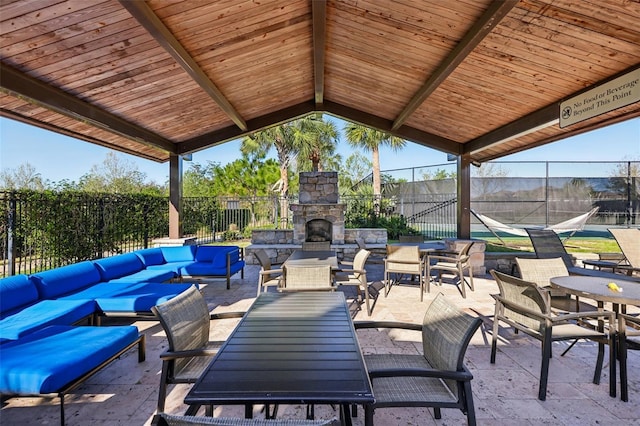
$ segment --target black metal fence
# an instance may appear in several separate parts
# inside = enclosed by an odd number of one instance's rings
[[[0,276],[34,272],[88,259],[94,259],[150,246],[155,238],[165,237],[168,233],[168,198],[153,196],[19,191],[15,192],[0,192]],[[549,162],[542,177],[472,177],[471,204],[472,208],[501,222],[512,225],[552,225],[599,207],[598,214],[590,219],[589,224],[636,226],[640,221],[640,162],[621,162],[618,175],[609,177],[558,177],[549,175]],[[384,185],[382,197],[360,196],[342,196],[340,202],[345,204],[345,223],[347,228],[385,227],[391,240],[405,233],[420,234],[427,239],[437,239],[456,236],[456,178],[445,179],[408,181],[399,179],[394,183]],[[183,231],[186,236],[196,236],[199,243],[250,238],[252,228],[291,228],[290,204],[298,202],[295,198],[283,199],[274,197],[257,197],[183,198]],[[421,177],[414,168],[410,175]]]

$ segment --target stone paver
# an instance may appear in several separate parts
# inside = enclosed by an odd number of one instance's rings
[[[432,285],[430,294],[420,303],[417,287],[395,285],[387,297],[381,292],[375,303],[371,319],[420,322],[431,299],[441,291],[469,313],[483,317],[484,324],[474,337],[467,352],[466,363],[474,375],[472,385],[478,425],[590,425],[613,424],[640,425],[640,369],[634,367],[640,365],[640,354],[631,350],[629,354],[630,403],[608,396],[608,357],[605,357],[605,366],[600,386],[591,383],[596,356],[596,345],[590,342],[580,342],[564,357],[559,356],[566,344],[557,343],[551,363],[547,401],[539,401],[537,397],[540,351],[539,341],[502,329],[496,364],[489,364],[493,305],[490,294],[498,292],[495,282],[486,275],[475,279],[475,292],[467,291],[467,298],[463,299],[455,285],[445,284],[441,287]],[[136,351],[131,351],[89,380],[66,398],[66,423],[70,426],[92,425],[103,426],[151,424],[155,407],[161,366],[159,355],[166,347],[166,337],[156,321],[139,321],[134,323],[147,335],[147,361],[138,365]],[[0,416],[1,425],[59,425],[59,398],[22,397],[4,400]],[[248,266],[245,270],[245,279],[235,276],[230,290],[226,290],[223,279],[208,281],[203,291],[213,311],[245,311],[255,298],[258,266]],[[376,425],[390,426],[427,425],[466,425],[466,417],[457,409],[442,409],[442,420],[434,419],[432,410],[421,408],[377,409],[374,417]],[[364,353],[417,353],[421,346],[419,333],[382,330],[363,330],[358,333]],[[170,388],[166,412],[182,414],[188,408],[181,402],[191,386],[177,385]],[[212,328],[211,339],[223,341],[239,320],[218,320]],[[242,417],[245,409],[239,406],[217,406],[215,416]],[[279,417],[304,418],[305,406],[281,406]],[[370,281],[379,282],[383,275],[382,264],[367,265]],[[317,406],[316,417],[332,417],[338,414],[329,406]],[[366,310],[357,311],[357,304],[351,304],[355,320],[367,319]],[[353,423],[357,426],[363,425],[362,409]],[[345,291],[351,303],[354,293],[351,288]],[[260,407],[256,406],[254,415],[261,416]],[[110,320],[106,324],[127,322]]]

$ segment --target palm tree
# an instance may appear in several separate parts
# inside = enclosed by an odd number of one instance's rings
[[[379,201],[381,194],[381,175],[380,170],[379,147],[382,145],[387,145],[394,151],[398,151],[406,145],[406,141],[402,138],[396,137],[388,133],[377,130],[364,126],[353,123],[346,123],[344,130],[348,143],[355,148],[359,148],[372,153],[372,162],[373,190],[375,199]]]
[[[311,171],[321,171],[331,164],[331,159],[336,150],[338,133],[335,124],[330,121],[325,121],[321,118],[311,115],[295,122],[296,127],[299,133],[297,138],[298,150],[299,170],[305,169],[306,158],[311,161]]]

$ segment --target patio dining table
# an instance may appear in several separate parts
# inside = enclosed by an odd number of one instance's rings
[[[183,401],[192,407],[186,412],[191,415],[202,405],[219,404],[245,405],[245,417],[251,417],[253,404],[334,404],[340,407],[340,416],[344,425],[351,425],[350,404],[367,405],[375,402],[371,385],[352,321],[344,296],[341,292],[312,292],[308,293],[263,293],[258,297]],[[373,425],[373,419],[365,416],[365,425]]]
[[[324,265],[331,266],[332,270],[336,270],[339,269],[339,264],[336,252],[334,251],[313,251],[295,250],[285,261],[283,264],[283,268],[290,266],[322,266]]]

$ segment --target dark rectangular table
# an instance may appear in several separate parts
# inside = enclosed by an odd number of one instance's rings
[[[264,293],[259,296],[227,340],[209,366],[185,398],[185,403],[196,407],[209,404],[242,404],[248,406],[255,404],[339,404],[343,421],[350,425],[349,404],[368,405],[374,401],[371,385],[352,321],[343,293],[305,292],[301,293]],[[365,418],[365,425],[372,425],[372,418]]]
[[[312,251],[294,250],[292,253],[282,265],[286,268],[287,265],[296,266],[313,266],[326,265],[331,266],[332,270],[337,270],[339,267],[336,251]]]

